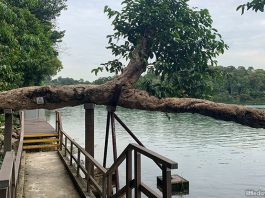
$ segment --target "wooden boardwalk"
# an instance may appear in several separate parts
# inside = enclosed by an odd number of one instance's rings
[[[24,150],[41,149],[57,149],[59,140],[58,133],[46,120],[42,119],[26,119],[24,123],[24,141],[23,148]]]
[[[27,198],[78,198],[80,197],[74,186],[66,169],[57,152],[58,151],[49,151],[47,152],[42,152],[26,153],[25,177],[24,190],[24,197]],[[57,148],[58,138],[58,134],[55,130],[48,122],[43,119],[26,119],[24,123],[24,144],[23,149],[42,149]]]
[[[46,121],[41,119],[26,119],[25,122],[25,126],[24,124],[25,130],[25,136],[29,135],[44,134],[57,134],[57,133],[53,127]]]

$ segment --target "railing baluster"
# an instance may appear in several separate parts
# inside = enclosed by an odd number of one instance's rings
[[[74,142],[70,141],[71,144],[70,149],[70,164],[72,167],[73,155],[73,143]]]
[[[128,150],[126,157],[126,185],[127,187],[126,198],[131,198],[132,196],[132,190],[130,186],[130,183],[132,179],[132,150]]]
[[[7,193],[8,189],[6,188],[2,188],[4,189],[0,189],[0,197],[4,197],[3,198],[7,197],[7,195],[8,191]]]
[[[15,159],[14,161],[15,157],[13,153],[13,164],[12,171],[11,186],[11,194],[12,198],[15,198],[16,196],[16,188],[15,173]]]
[[[58,134],[59,131],[58,126],[59,119],[58,118],[58,112],[56,110],[55,115],[56,116],[55,123],[55,130]]]
[[[108,198],[111,197],[113,188],[112,187],[112,173],[110,173],[107,178],[107,196]]]
[[[67,137],[65,135],[65,157],[67,157]]]
[[[141,181],[141,154],[136,151],[134,153],[135,156],[134,157],[135,167],[133,168],[135,168],[134,172],[135,176],[135,198],[141,198],[141,193],[140,189]]]
[[[80,176],[80,149],[78,149],[78,153],[77,164],[77,176]]]
[[[171,198],[172,194],[171,183],[171,169],[168,168],[164,166],[162,166],[162,170],[163,182],[162,186],[163,188],[163,198]]]
[[[86,180],[87,182],[87,192],[91,191],[90,190],[90,176],[92,175],[93,178],[93,174],[91,174],[91,172],[92,168],[91,163],[85,155],[85,160],[87,163],[87,168],[86,166],[87,170]],[[94,170],[94,167],[93,168]]]
[[[104,174],[103,176],[102,189],[102,197],[105,198],[106,198],[107,194],[107,178]]]
[[[60,143],[59,148],[62,152],[63,137],[62,129],[61,120],[61,114],[58,112],[56,112],[57,116],[57,126],[58,124],[57,129],[58,131],[57,132],[59,136],[59,145]]]

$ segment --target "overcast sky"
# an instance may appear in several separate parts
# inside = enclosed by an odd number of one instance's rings
[[[68,0],[68,9],[62,13],[58,21],[58,26],[63,30],[67,30],[63,42],[60,46],[60,57],[63,63],[64,69],[56,76],[71,77],[77,79],[82,78],[86,80],[92,81],[98,78],[94,74],[90,74],[92,69],[107,61],[112,59],[111,51],[105,49],[107,42],[106,36],[112,32],[111,22],[103,12],[104,6],[108,5],[113,8],[119,9],[121,0]],[[213,26],[218,29],[226,43],[231,48],[218,58],[220,65],[227,66],[232,65],[236,66],[243,65],[247,67],[252,66],[255,68],[265,68],[265,13],[257,13],[250,11],[243,15],[236,11],[236,7],[247,0],[190,0],[191,7],[206,8],[209,10],[214,22]],[[108,76],[108,73],[103,73],[99,76]]]

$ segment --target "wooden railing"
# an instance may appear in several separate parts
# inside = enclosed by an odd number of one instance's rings
[[[57,112],[56,116],[57,120],[57,126],[56,127],[60,135],[60,142],[59,153],[64,156],[63,160],[67,159],[69,160],[68,165],[73,167],[73,161],[76,167],[75,169],[77,177],[81,177],[80,170],[86,182],[86,191],[90,192],[92,188],[99,196],[104,198],[117,197],[121,197],[126,194],[126,198],[131,198],[133,190],[134,190],[135,197],[140,198],[142,193],[149,197],[159,197],[168,198],[172,196],[171,181],[171,170],[178,167],[177,163],[154,152],[140,145],[136,144],[129,144],[109,169],[107,169],[102,166],[88,153],[76,142],[68,135],[62,130],[62,126],[60,116]],[[162,192],[162,196],[161,196],[141,181],[141,157],[142,155],[152,160],[157,164],[159,164],[162,170],[162,189],[160,189]],[[126,184],[120,189],[113,193],[113,177],[118,167],[125,161],[126,163]],[[101,178],[100,182],[95,178],[94,171],[96,167],[101,174]],[[88,162],[88,166],[86,168],[81,162],[82,157]],[[134,172],[134,178],[132,173]]]
[[[3,198],[15,198],[16,193],[16,189],[18,181],[19,170],[20,170],[21,159],[23,148],[24,127],[24,114],[25,113],[21,112],[20,117],[21,122],[20,125],[21,125],[19,143],[17,152],[15,154],[15,151],[10,151],[6,152],[2,165],[0,172],[0,197]]]
[[[60,130],[60,137],[62,137],[61,141],[60,142],[60,151],[64,151],[60,154],[63,154],[65,158],[66,157],[69,156],[69,165],[72,166],[75,164],[76,172],[76,176],[78,177],[82,177],[80,176],[84,175],[86,179],[86,189],[89,193],[91,189],[91,185],[95,188],[97,193],[102,196],[105,194],[105,185],[101,186],[100,185],[95,179],[93,175],[93,173],[91,173],[91,169],[95,167],[100,171],[101,175],[106,175],[107,171],[103,166],[102,166],[89,154],[76,142],[68,135],[62,130]],[[84,166],[82,162],[81,161],[82,158],[89,162],[90,166],[89,168]],[[74,154],[74,150],[76,151],[77,149],[77,154]]]

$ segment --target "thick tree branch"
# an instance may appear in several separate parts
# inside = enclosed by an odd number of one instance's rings
[[[244,125],[256,128],[265,128],[265,111],[257,109],[250,108],[239,105],[227,104],[221,103],[217,103],[206,100],[190,98],[166,98],[160,99],[156,97],[150,95],[146,92],[141,90],[133,89],[129,89],[124,91],[120,98],[119,105],[126,108],[140,109],[144,110],[159,111],[171,113],[186,113],[184,112],[192,113],[196,113],[207,116],[212,117],[216,119],[227,121],[232,121]]]
[[[187,112],[192,113],[197,113],[215,118],[221,120],[232,121],[252,127],[261,128],[265,128],[265,111],[253,109],[237,105],[233,105],[220,103],[215,103],[210,101],[190,98],[168,98],[160,99],[150,95],[145,91],[129,88],[125,86],[121,89],[121,94],[117,104],[123,107],[133,109],[141,109],[146,110],[179,113]],[[110,102],[113,98],[115,91],[114,85],[109,83],[104,85],[84,85],[58,86],[32,87],[22,88],[0,93],[0,109],[11,108],[15,110],[24,109],[34,109],[38,108],[53,109],[61,108],[67,106],[75,106],[89,102],[101,105],[111,105]],[[37,97],[44,97],[45,105],[39,105],[35,102]]]

